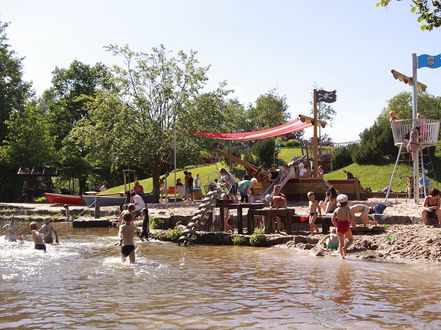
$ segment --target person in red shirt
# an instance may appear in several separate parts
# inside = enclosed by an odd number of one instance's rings
[[[142,196],[143,193],[144,195],[144,190],[143,186],[138,182],[140,181],[135,181],[134,188],[133,186],[133,191],[137,194]]]

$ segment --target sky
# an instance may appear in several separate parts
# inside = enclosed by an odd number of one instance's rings
[[[128,45],[133,50],[146,52],[162,44],[173,52],[195,50],[201,66],[209,65],[207,90],[215,89],[223,80],[235,91],[232,96],[245,105],[251,104],[261,95],[273,89],[286,98],[291,118],[310,113],[313,87],[318,86],[326,90],[337,90],[337,101],[331,105],[337,113],[331,126],[322,130],[336,142],[345,142],[359,139],[359,134],[370,126],[387,105],[388,100],[402,91],[412,92],[410,87],[394,79],[389,70],[394,69],[410,76],[412,68],[412,53],[436,55],[441,53],[441,31],[422,32],[416,16],[410,12],[410,0],[394,2],[387,8],[376,8],[376,0],[318,0],[314,1],[302,0],[143,0],[88,0],[65,1],[53,0],[0,0],[0,22],[10,22],[7,33],[11,47],[23,59],[24,79],[31,82],[38,96],[51,86],[52,71],[57,67],[66,69],[74,59],[93,65],[99,61],[107,65],[120,64],[120,59],[105,51],[104,46],[111,44]],[[441,95],[441,70],[423,68],[418,71],[418,80],[428,85],[427,93]],[[312,128],[305,134],[310,137]]]

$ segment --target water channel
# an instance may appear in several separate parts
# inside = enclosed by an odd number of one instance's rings
[[[124,329],[151,328],[189,328],[194,329],[217,328],[353,328],[357,329],[378,328],[441,328],[441,296],[440,265],[410,265],[352,260],[341,261],[336,257],[316,257],[278,247],[270,248],[258,248],[223,246],[198,246],[183,248],[172,243],[154,242],[139,244],[136,264],[123,264],[120,259],[119,247],[115,246],[117,229],[72,229],[70,224],[56,223],[61,244],[49,246],[46,254],[33,249],[33,242],[9,243],[0,238],[0,328],[101,328]]]

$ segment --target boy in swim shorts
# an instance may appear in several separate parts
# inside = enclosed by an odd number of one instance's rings
[[[120,241],[119,245],[121,246],[122,261],[125,262],[126,258],[129,257],[130,263],[135,263],[135,250],[134,237],[137,232],[137,229],[133,223],[132,214],[130,213],[124,213],[123,218],[124,224],[119,227],[119,235]]]
[[[58,237],[57,232],[53,227],[51,223],[51,219],[50,218],[46,218],[44,221],[44,223],[41,227],[39,231],[43,234],[44,242],[44,243],[48,244],[52,244],[54,241],[52,234],[52,232],[55,236],[55,240],[56,244],[59,244],[59,240]]]
[[[31,222],[30,225],[29,225],[32,232],[32,237],[35,245],[35,249],[44,251],[45,253],[46,251],[46,246],[43,242],[43,238],[39,231],[37,229],[38,226],[36,222]]]
[[[312,235],[316,233],[318,233],[318,229],[315,223],[316,219],[317,219],[317,215],[321,216],[321,208],[320,208],[318,203],[315,199],[315,193],[311,191],[307,193],[307,196],[309,200],[309,220],[310,234]]]
[[[337,228],[337,232],[339,243],[339,249],[341,258],[345,259],[347,248],[352,244],[353,240],[352,233],[349,225],[355,223],[355,218],[354,214],[351,210],[348,205],[348,196],[344,194],[337,195],[337,201],[339,206],[334,212],[331,220],[333,224],[333,226]],[[345,239],[347,239],[346,244]]]

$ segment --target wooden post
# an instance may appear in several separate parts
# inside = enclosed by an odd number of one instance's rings
[[[317,91],[315,88],[313,91],[313,117],[314,121],[313,140],[313,147],[314,167],[314,177],[318,177],[318,146],[317,127],[318,123],[317,120]]]
[[[239,205],[237,209],[237,219],[238,223],[237,226],[238,230],[238,234],[243,234],[243,218],[242,209],[243,211],[242,205]]]
[[[219,232],[225,231],[224,225],[224,221],[225,213],[224,207],[221,206],[220,209],[220,219],[219,228]]]

